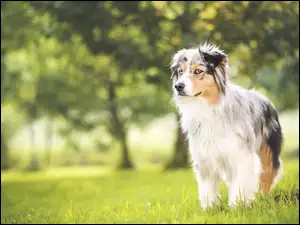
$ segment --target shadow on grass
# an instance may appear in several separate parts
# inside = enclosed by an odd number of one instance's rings
[[[282,190],[278,191],[273,194],[273,197],[276,202],[276,203],[283,202],[285,203],[290,202],[295,203],[299,201],[299,189],[295,188],[293,188],[293,189],[289,191],[290,190]]]

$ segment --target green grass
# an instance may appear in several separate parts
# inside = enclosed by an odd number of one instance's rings
[[[299,219],[299,182],[299,169],[298,158],[291,161],[285,161],[283,178],[273,190],[271,196],[263,197],[258,196],[256,201],[248,207],[240,207],[235,210],[227,207],[227,189],[221,184],[222,201],[221,206],[217,206],[205,212],[201,210],[197,197],[197,185],[191,170],[184,170],[163,172],[157,171],[128,171],[114,172],[96,167],[90,168],[81,174],[76,168],[56,170],[32,173],[19,173],[13,172],[3,173],[1,179],[1,223],[136,223],[297,223]],[[62,176],[54,176],[58,173]]]

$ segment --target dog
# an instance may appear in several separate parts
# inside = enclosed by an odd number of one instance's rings
[[[216,45],[205,43],[198,47],[182,49],[173,55],[170,65],[172,84],[172,99],[180,116],[180,125],[187,138],[192,162],[192,167],[197,182],[200,205],[204,209],[211,207],[219,202],[218,183],[223,180],[228,185],[228,206],[235,206],[239,203],[247,204],[253,201],[257,192],[268,194],[270,190],[278,181],[281,176],[283,168],[280,156],[283,140],[283,135],[277,112],[271,101],[255,90],[249,90],[232,83],[227,76],[228,64],[228,55]]]

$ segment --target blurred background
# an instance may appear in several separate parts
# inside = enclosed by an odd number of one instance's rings
[[[185,139],[181,134],[175,107],[171,103],[171,85],[169,65],[171,58],[175,52],[182,48],[194,47],[206,41],[217,45],[229,54],[229,76],[232,81],[246,88],[254,88],[271,99],[279,112],[285,138],[283,154],[287,159],[299,157],[299,2],[285,1],[270,2],[254,1],[233,2],[229,1],[202,2],[128,1],[21,1],[17,2],[1,1],[1,170],[16,170],[20,171],[45,170],[49,171],[66,168],[90,168],[99,167],[115,169],[131,168],[135,169],[152,168],[168,169],[189,167],[190,163]]]

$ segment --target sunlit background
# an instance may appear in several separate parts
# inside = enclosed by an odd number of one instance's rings
[[[2,185],[7,183],[12,191],[23,180],[65,177],[99,176],[105,173],[110,174],[130,168],[133,175],[139,171],[165,171],[185,168],[190,183],[196,191],[191,169],[188,152],[178,124],[178,118],[175,107],[171,102],[171,85],[169,63],[174,53],[182,48],[194,47],[206,41],[217,45],[229,55],[229,76],[232,81],[248,89],[256,89],[272,100],[279,113],[285,139],[283,150],[284,162],[294,162],[298,174],[299,138],[299,2],[285,1],[271,2],[189,1],[185,2],[145,1],[136,2],[98,1],[21,1],[17,2],[1,1],[1,159]],[[29,221],[16,218],[10,202],[1,199],[1,210],[5,216],[0,221]],[[25,200],[21,198],[13,200],[14,205]],[[2,198],[6,199],[9,194],[1,192]],[[197,192],[191,194],[197,201]],[[162,177],[157,182],[165,182]],[[4,212],[2,207],[8,207]],[[43,207],[37,203],[36,207]]]

